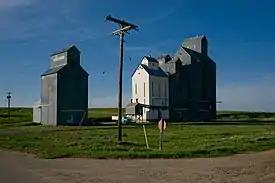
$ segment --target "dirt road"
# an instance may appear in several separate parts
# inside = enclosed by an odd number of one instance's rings
[[[181,159],[179,160],[154,160],[150,159],[142,160],[99,160],[77,159],[60,159],[52,160],[38,159],[31,156],[18,153],[0,151],[0,183],[13,183],[17,182],[32,183],[112,183],[177,183],[181,182],[188,183],[229,183],[233,182],[248,183],[268,183],[275,182],[275,150],[265,152],[246,155],[238,155],[230,157],[220,158]]]

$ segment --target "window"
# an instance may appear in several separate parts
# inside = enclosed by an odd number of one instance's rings
[[[135,94],[137,94],[137,84],[135,84]]]
[[[144,97],[146,97],[145,92],[146,92],[145,87],[145,81],[144,84]]]

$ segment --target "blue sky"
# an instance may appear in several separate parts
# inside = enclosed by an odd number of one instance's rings
[[[157,56],[163,53],[174,54],[179,47],[184,38],[203,34],[207,36],[209,43],[209,55],[217,62],[217,99],[224,102],[218,105],[220,109],[254,110],[261,111],[275,111],[275,69],[275,0],[254,1],[248,0],[234,0],[228,1],[210,0],[206,1],[202,0],[147,1],[141,0],[137,1],[115,0],[117,1],[95,0],[0,0],[0,49],[1,56],[0,61],[1,65],[0,80],[0,106],[6,106],[6,92],[10,90],[13,94],[12,105],[17,106],[32,106],[34,102],[38,100],[40,95],[40,74],[49,68],[49,58],[51,53],[74,43],[82,53],[82,64],[89,74],[89,87],[90,105],[94,107],[116,107],[117,89],[118,49],[119,43],[118,38],[109,34],[117,28],[115,24],[103,21],[106,15],[111,14],[116,17],[125,19],[139,25],[140,31],[132,33],[126,37],[124,64],[124,105],[128,102],[131,95],[131,75],[136,66],[140,61],[143,55]],[[107,75],[101,75],[104,70]]]

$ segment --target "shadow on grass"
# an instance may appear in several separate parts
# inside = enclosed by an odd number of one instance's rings
[[[207,122],[187,123],[189,125],[216,125],[220,126],[229,125],[234,125],[239,126],[237,125],[243,126],[243,125],[247,126],[264,125],[275,125],[275,121],[258,121],[252,120],[250,121],[219,121],[211,122]]]
[[[81,154],[75,154],[71,152],[66,152],[58,154],[46,154],[48,153],[42,154],[38,154],[38,157],[43,158],[49,159],[68,158],[83,158],[106,159],[171,159],[194,158],[205,158],[222,157],[243,153],[247,153],[247,151],[237,150],[238,149],[224,148],[219,148],[215,149],[208,149],[210,150],[204,149],[190,150],[178,152],[179,153],[168,153],[164,151],[159,151],[155,149],[146,149],[133,151],[129,150],[121,149],[116,149],[115,151],[111,152],[102,152],[102,154],[95,153],[87,154],[79,155]]]
[[[133,142],[127,142],[125,141],[121,143],[120,142],[119,146],[124,147],[130,146],[131,147],[145,147],[145,145],[143,144],[141,144]]]
[[[189,126],[194,125],[205,126],[203,125],[212,126],[247,126],[263,126],[268,125],[266,126],[275,125],[275,121],[273,120],[267,121],[269,120],[246,120],[248,121],[240,120],[227,120],[225,121],[219,120],[212,122],[171,122],[171,124],[176,125],[187,125]],[[152,125],[157,125],[155,124],[149,124]]]

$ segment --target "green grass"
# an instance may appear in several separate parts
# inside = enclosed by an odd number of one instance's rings
[[[32,121],[32,108],[11,108],[10,112],[11,116],[10,122],[28,122]],[[117,114],[118,111],[117,108],[90,108],[89,111],[89,117],[92,118],[103,118],[110,117]],[[8,116],[8,110],[5,108],[0,108],[0,122],[7,122],[9,121]],[[125,110],[126,109],[123,109],[123,113]]]
[[[118,112],[118,109],[116,108],[90,108],[89,111],[89,117],[94,118],[107,118],[112,116],[116,116]],[[126,109],[123,109],[123,114],[125,110]]]
[[[267,150],[275,147],[275,127],[269,126],[198,126],[176,125],[168,125],[167,130],[164,134],[163,143],[163,151],[158,151],[159,136],[159,132],[156,125],[149,125],[147,129],[148,138],[150,149],[146,149],[142,126],[125,126],[123,130],[123,139],[125,143],[122,145],[117,145],[116,140],[116,136],[117,132],[116,128],[88,127],[82,127],[77,131],[72,127],[49,127],[41,126],[25,127],[19,128],[25,133],[7,134],[0,133],[0,148],[22,151],[37,154],[38,157],[47,158],[74,157],[107,158],[178,158],[222,156],[240,153]]]
[[[270,122],[220,122],[196,123],[194,122],[176,125],[169,124],[168,128],[164,135],[164,149],[162,152],[158,151],[158,142],[159,134],[156,125],[151,125],[147,126],[147,130],[150,148],[148,151],[145,147],[145,142],[142,128],[138,126],[131,127],[127,125],[124,130],[124,139],[126,143],[120,146],[116,145],[116,135],[117,133],[115,128],[89,127],[81,127],[79,131],[75,131],[75,127],[58,127],[36,126],[30,126],[32,119],[32,108],[12,108],[10,121],[8,118],[6,108],[0,108],[0,148],[30,152],[36,154],[40,157],[48,158],[69,157],[113,158],[143,158],[147,157],[154,158],[160,157],[167,158],[202,157],[229,155],[230,154],[265,150],[275,148],[275,125]],[[239,119],[248,118],[252,119],[273,117],[275,113],[252,113],[241,111],[219,111],[218,115],[222,115],[221,119]],[[109,118],[113,115],[117,115],[117,109],[113,108],[94,108],[89,110],[89,117],[97,119],[104,118]],[[17,130],[15,134],[3,133],[1,135],[1,130],[9,130]],[[213,126],[225,124],[228,126]],[[246,126],[248,125],[259,125],[257,126]],[[259,126],[260,124],[268,126]]]
[[[262,119],[269,120],[275,120],[275,113],[273,112],[258,112],[240,111],[219,111],[217,112],[218,116],[218,119],[221,120],[229,121],[232,120],[264,120]]]
[[[10,119],[8,116],[8,110],[5,108],[0,108],[0,129],[3,128],[12,128],[18,126],[23,126],[28,125],[32,122],[33,118],[32,113],[33,112],[32,108],[11,108],[10,113]],[[117,109],[115,108],[92,108],[90,109],[89,110],[89,115],[88,113],[89,118],[99,119],[106,118],[110,118],[111,121],[111,116],[117,115]],[[124,108],[123,111],[124,113]]]
[[[17,126],[24,125],[32,121],[32,109],[30,108],[11,108],[10,111],[10,119],[8,115],[8,110],[5,108],[0,108],[0,128],[4,128],[10,126]]]
[[[164,135],[163,150],[161,153],[158,149],[159,134],[156,124],[147,126],[147,131],[150,148],[146,150],[142,127],[137,125],[132,127],[130,126],[125,126],[123,131],[125,144],[118,146],[116,143],[116,136],[117,132],[114,127],[81,127],[79,131],[72,127],[61,127],[31,126],[32,116],[32,108],[11,108],[11,117],[9,120],[6,108],[0,108],[0,148],[5,149],[24,151],[36,154],[40,157],[48,158],[69,157],[113,158],[173,158],[196,157],[205,157],[220,156],[246,152],[259,151],[275,148],[275,125],[271,122],[258,122],[254,121],[250,122],[219,122],[197,123],[194,122],[175,125],[169,124],[167,130]],[[218,111],[219,119],[247,119],[274,118],[275,114],[271,113],[255,112],[251,113],[242,111]],[[117,115],[117,109],[113,108],[94,108],[89,110],[89,117],[97,119],[104,118],[109,118],[113,115]],[[226,124],[226,126],[221,126],[221,124]]]
[[[259,124],[263,124],[265,123],[261,122],[263,119],[275,121],[275,113],[265,112],[257,112],[237,111],[218,111],[218,120],[222,122],[214,122],[211,124],[219,124],[223,123],[228,125],[232,124],[242,124],[246,121],[248,121]],[[15,128],[18,126],[23,126],[30,125],[32,121],[32,108],[11,108],[11,117],[9,120],[8,116],[8,112],[6,108],[0,108],[0,129],[3,128]],[[117,109],[115,108],[93,108],[89,109],[89,118],[93,118],[93,120],[98,121],[111,121],[111,116],[116,115],[117,115]],[[236,123],[233,123],[233,121],[236,121]],[[195,123],[198,124],[203,124],[201,123]],[[123,109],[124,113],[125,109]]]

